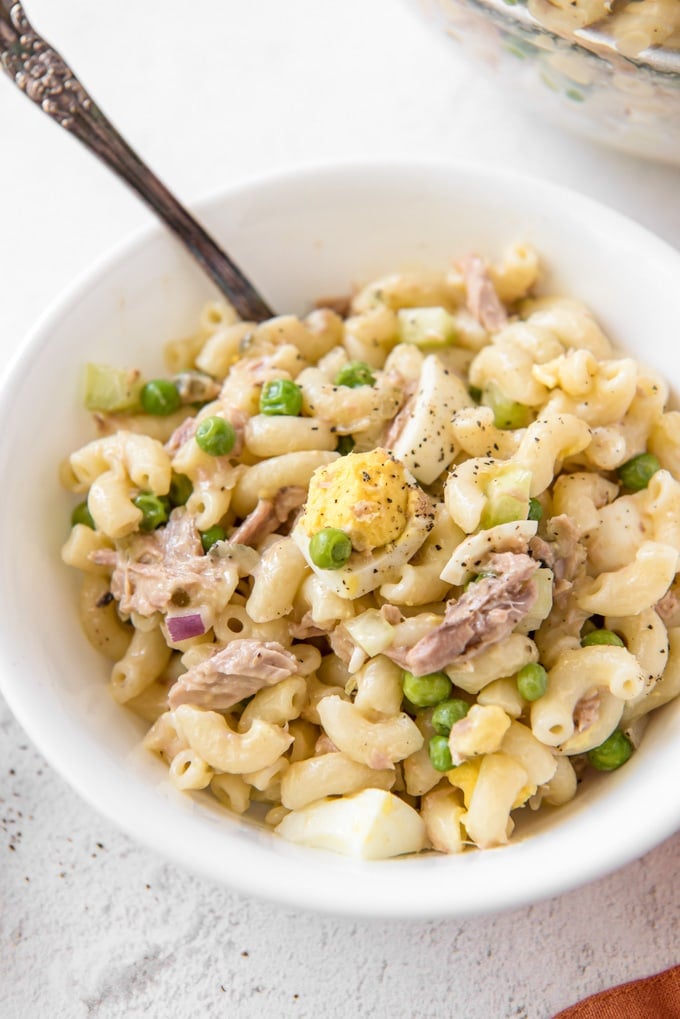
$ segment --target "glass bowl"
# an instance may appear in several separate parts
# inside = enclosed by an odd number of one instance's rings
[[[638,50],[645,40],[643,35],[617,37],[607,30],[608,19],[588,28],[572,27],[561,11],[542,0],[502,0],[410,0],[433,28],[445,34],[492,70],[500,83],[540,115],[582,135],[652,160],[680,164],[680,48],[654,46]]]

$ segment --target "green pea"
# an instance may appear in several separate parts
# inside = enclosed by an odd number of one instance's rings
[[[616,729],[604,742],[587,753],[588,762],[599,771],[610,771],[615,770],[625,763],[631,756],[633,752],[633,744],[620,729]]]
[[[404,671],[402,675],[402,686],[405,697],[415,706],[421,708],[437,705],[448,697],[452,688],[451,679],[443,672],[436,672],[418,677],[408,671]]]
[[[493,410],[495,426],[499,428],[512,430],[528,426],[531,420],[531,412],[529,407],[506,397],[495,383],[489,382],[485,387],[482,394],[482,402]]]
[[[87,501],[83,501],[74,508],[71,515],[71,525],[82,524],[94,530],[95,528],[95,524],[88,507]]]
[[[148,382],[141,388],[140,399],[141,405],[144,412],[151,415],[164,416],[171,414],[180,407],[181,399],[176,385],[171,381],[164,379],[156,379]]]
[[[535,701],[545,694],[547,688],[548,678],[545,668],[541,665],[537,663],[529,663],[517,672],[516,680],[518,691],[523,698],[528,701]]]
[[[595,629],[585,635],[581,639],[581,646],[584,647],[602,645],[612,645],[621,647],[625,647],[624,641],[614,632],[606,629]]]
[[[540,521],[543,515],[543,508],[539,500],[532,497],[529,501],[529,506],[527,520]]]
[[[205,531],[200,533],[201,541],[204,551],[207,553],[212,546],[219,541],[223,541],[226,537],[226,533],[222,527],[218,525],[215,525]]]
[[[336,451],[342,456],[346,455],[352,452],[355,446],[355,439],[350,435],[343,435],[338,438],[336,447]]]
[[[356,388],[364,385],[371,386],[375,383],[375,377],[370,367],[367,363],[360,361],[350,361],[341,369],[335,379],[335,384],[339,386],[344,386],[352,388]]]
[[[293,416],[298,416],[302,408],[302,391],[296,383],[288,379],[275,379],[265,384],[262,389],[259,404],[260,413],[272,416],[280,415]]]
[[[152,493],[142,492],[133,499],[133,503],[143,514],[140,524],[140,530],[147,532],[153,531],[168,520],[169,512],[169,500],[164,497],[158,497]]]
[[[660,463],[654,455],[649,453],[642,453],[632,458],[618,468],[617,473],[622,484],[627,488],[633,491],[639,491],[646,488],[651,478],[660,468]]]
[[[196,442],[203,451],[212,456],[225,456],[233,449],[236,439],[236,433],[232,423],[219,416],[211,416],[202,420],[198,426],[195,435]]]
[[[185,505],[193,491],[193,487],[191,481],[185,474],[173,473],[170,486],[169,495],[170,502],[174,506],[178,506]]]
[[[442,736],[448,736],[454,724],[467,715],[470,706],[466,701],[456,698],[441,701],[435,708],[432,715],[432,724],[436,732]]]
[[[351,541],[344,531],[338,528],[326,527],[313,535],[310,540],[309,547],[310,558],[317,567],[324,569],[340,569],[349,559],[352,553]]]
[[[444,735],[435,735],[430,738],[428,745],[428,749],[430,760],[435,770],[442,772],[449,771],[454,767],[447,737]]]

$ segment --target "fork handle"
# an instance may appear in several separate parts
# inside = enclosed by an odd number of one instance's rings
[[[79,140],[134,189],[141,198],[152,208],[195,258],[243,319],[260,322],[275,314],[238,267],[139,157],[95,103],[58,52],[37,33],[30,23],[20,2],[0,0],[0,59],[5,70],[19,88],[50,117]]]

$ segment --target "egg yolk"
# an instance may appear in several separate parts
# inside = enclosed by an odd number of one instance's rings
[[[385,545],[397,539],[406,527],[410,486],[403,466],[392,459],[384,449],[378,448],[368,453],[351,453],[316,471],[311,479],[303,523],[306,533],[311,536],[325,527],[339,528],[348,535],[355,551],[368,551]]]

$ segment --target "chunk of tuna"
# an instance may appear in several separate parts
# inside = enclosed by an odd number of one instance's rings
[[[460,260],[459,265],[465,281],[467,296],[467,307],[478,322],[488,331],[497,331],[507,324],[507,313],[496,292],[482,259],[478,255],[470,254]]]
[[[210,657],[187,671],[171,688],[168,699],[171,710],[183,703],[214,710],[225,710],[264,687],[275,685],[297,671],[298,663],[293,654],[277,642],[265,642],[249,639],[233,640]]]
[[[506,552],[491,555],[481,568],[492,572],[471,585],[459,599],[448,602],[442,623],[410,648],[388,648],[384,653],[416,675],[422,675],[441,670],[464,657],[472,658],[491,645],[499,642],[509,635],[518,621],[532,608],[537,596],[537,590],[533,575],[539,566],[529,555]]]
[[[278,491],[274,499],[260,499],[255,508],[243,521],[240,525],[230,536],[229,540],[234,543],[249,545],[256,544],[278,529],[280,525],[286,522],[289,516],[305,502],[307,495],[306,489],[301,486],[285,486]]]
[[[98,550],[92,554],[92,561],[100,565],[112,566],[111,591],[124,613],[136,612],[144,616],[169,609],[178,592],[184,592],[189,598],[202,587],[225,586],[230,597],[239,576],[234,562],[220,557],[218,548],[206,555],[203,551],[199,534],[193,518],[182,508],[177,508],[171,514],[167,525],[148,534],[135,534],[121,542],[119,548]]]

